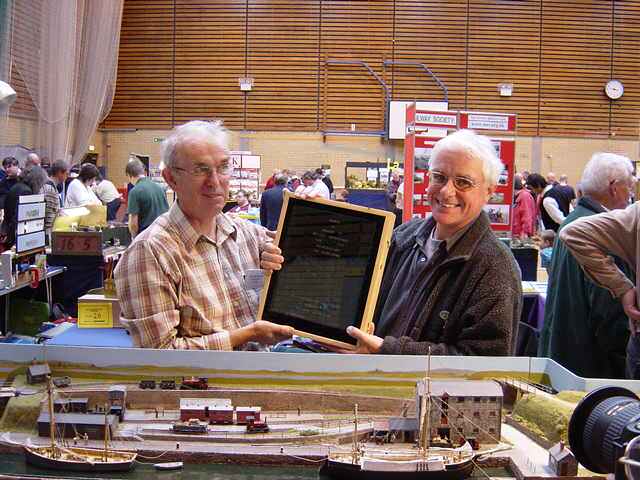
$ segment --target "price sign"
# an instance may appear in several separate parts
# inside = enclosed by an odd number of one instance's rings
[[[81,232],[54,232],[52,246],[52,250],[54,254],[65,255],[102,255],[102,235],[98,232],[93,232],[89,233]]]
[[[78,302],[78,328],[113,328],[112,306],[110,303],[96,302]]]

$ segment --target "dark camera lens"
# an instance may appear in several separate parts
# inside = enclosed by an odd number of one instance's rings
[[[571,449],[578,461],[589,470],[599,473],[614,473],[618,459],[622,456],[627,442],[640,434],[640,401],[634,393],[624,388],[618,387],[601,387],[591,392],[581,400],[575,409],[569,423],[569,441]]]

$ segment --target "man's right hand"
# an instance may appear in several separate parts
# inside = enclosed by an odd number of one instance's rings
[[[263,320],[259,320],[248,326],[252,328],[252,336],[251,340],[267,345],[271,345],[292,337],[294,333],[293,327],[276,324]]]
[[[266,345],[271,345],[292,337],[294,332],[293,328],[289,326],[279,325],[267,321],[259,320],[244,327],[229,332],[231,345],[237,347],[250,341],[254,341]]]
[[[637,331],[638,327],[640,323],[640,310],[638,309],[637,302],[636,288],[631,288],[621,297],[621,301],[623,308],[629,319],[629,326],[631,335],[635,335]]]

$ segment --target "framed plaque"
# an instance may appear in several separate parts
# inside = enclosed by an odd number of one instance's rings
[[[346,334],[346,327],[353,325],[366,331],[373,316],[395,219],[394,213],[323,199],[302,199],[286,191],[275,241],[280,248],[285,259],[282,269],[266,275],[260,303],[258,318],[276,323],[293,326],[297,334],[339,348],[354,349],[356,341]]]

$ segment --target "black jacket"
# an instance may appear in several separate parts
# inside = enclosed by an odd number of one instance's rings
[[[374,317],[377,335],[385,338],[380,354],[427,354],[430,346],[433,355],[513,355],[522,305],[521,276],[516,262],[508,247],[500,242],[491,231],[488,216],[483,212],[448,252],[444,241],[429,261],[425,261],[426,242],[435,225],[434,218],[413,220],[398,227],[394,232]]]
[[[4,202],[4,218],[2,230],[6,235],[6,241],[5,248],[11,247],[15,242],[16,238],[17,218],[19,197],[23,195],[32,195],[33,193],[29,186],[22,182],[16,182],[9,191]]]
[[[283,192],[285,188],[285,185],[276,185],[276,186],[263,192],[261,197],[260,212],[260,221],[261,225],[272,231],[275,231],[277,227],[283,202]]]

